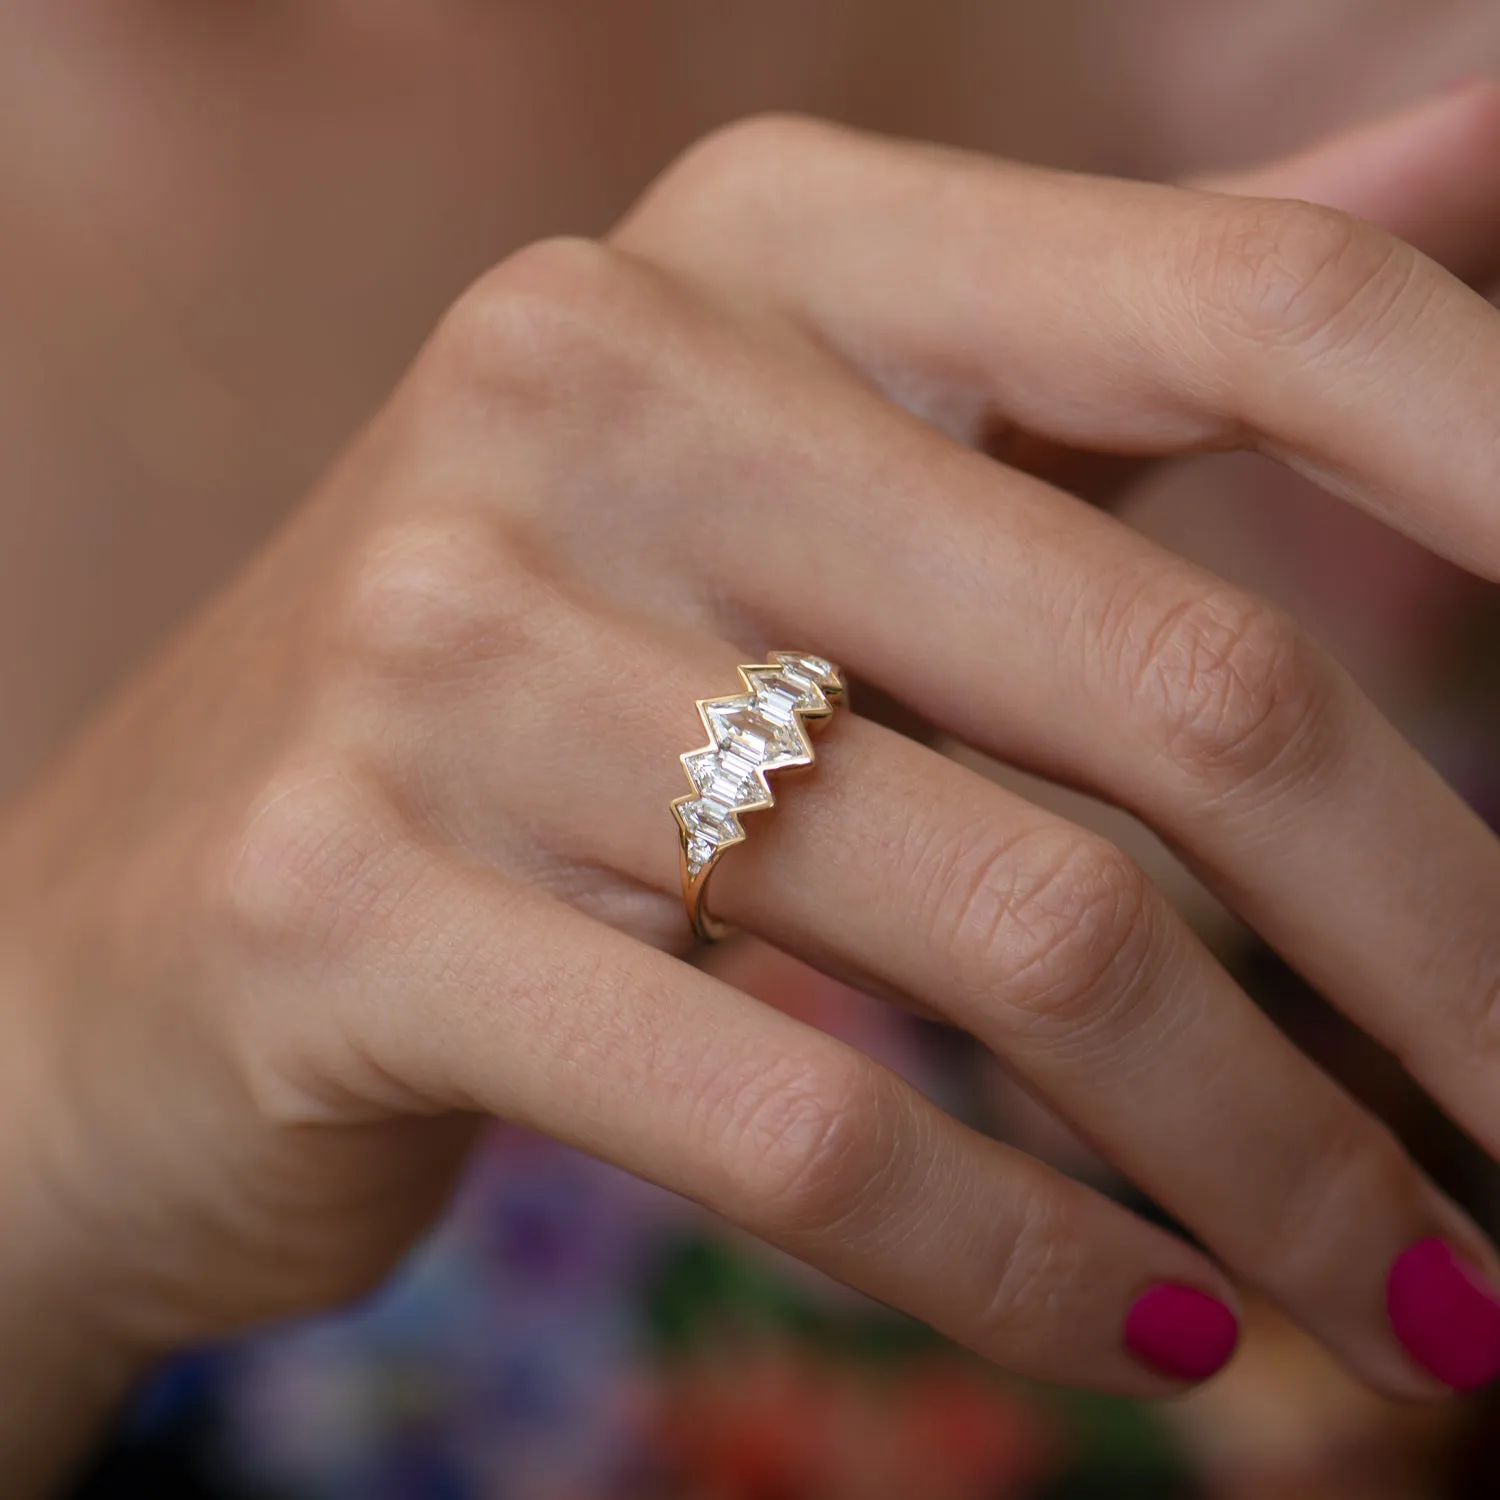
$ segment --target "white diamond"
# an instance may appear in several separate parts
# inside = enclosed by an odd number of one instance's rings
[[[732,750],[719,750],[709,747],[681,758],[697,790],[705,797],[736,810],[744,810],[771,805],[772,798],[755,765]]]
[[[690,838],[707,840],[716,848],[741,840],[745,836],[733,809],[711,798],[701,797],[694,799],[687,799],[673,805],[679,821]]]
[[[689,874],[695,877],[720,849],[743,838],[743,831],[732,811],[709,799],[689,799],[674,804],[674,812],[687,835],[686,856]]]
[[[791,724],[796,710],[821,714],[827,711],[827,701],[819,685],[804,677],[793,677],[781,669],[768,669],[749,673],[754,687],[756,705],[761,713],[779,724]]]
[[[711,700],[705,706],[705,712],[719,750],[733,754],[764,771],[786,765],[807,763],[811,758],[811,747],[799,724],[779,722],[758,709],[754,699],[748,696]]]
[[[838,686],[840,679],[836,668],[825,659],[814,656],[783,652],[776,652],[773,659],[780,665],[817,682],[821,687],[830,688]]]
[[[784,653],[776,653],[780,677],[804,694],[816,704],[815,708],[807,704],[799,704],[799,708],[819,718],[826,717],[832,710],[829,694],[836,695],[842,691],[842,684],[835,674],[825,679],[816,674],[798,658],[791,657]]]
[[[713,857],[718,846],[704,836],[694,836],[687,843],[687,864],[690,875],[696,876]]]

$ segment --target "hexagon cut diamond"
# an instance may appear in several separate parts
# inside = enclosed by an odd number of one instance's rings
[[[789,673],[812,680],[820,687],[830,689],[841,686],[841,679],[837,670],[831,663],[821,657],[784,652],[775,652],[772,658]]]
[[[766,667],[749,670],[747,674],[752,682],[756,707],[764,715],[779,724],[786,725],[793,723],[797,711],[819,714],[827,713],[828,701],[820,686],[808,678],[792,674],[783,669]]]
[[[740,696],[706,702],[704,711],[717,747],[721,752],[735,755],[763,772],[784,766],[806,764],[812,760],[812,748],[802,727],[795,718],[781,720],[761,710],[754,695]]]

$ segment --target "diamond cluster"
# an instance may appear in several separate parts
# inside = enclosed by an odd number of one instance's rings
[[[770,806],[774,800],[765,776],[772,770],[811,764],[814,753],[803,718],[825,718],[831,711],[831,699],[843,690],[838,673],[829,662],[817,657],[777,651],[771,664],[739,668],[747,693],[703,701],[698,707],[712,743],[681,757],[695,793],[673,802],[673,810],[683,832],[688,873],[694,880],[722,849],[745,838],[740,813]]]

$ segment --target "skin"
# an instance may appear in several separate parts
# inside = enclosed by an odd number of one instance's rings
[[[1260,450],[1487,578],[1500,571],[1490,480],[1500,321],[1463,282],[1488,279],[1498,205],[1445,163],[1485,157],[1500,133],[1494,95],[1479,90],[1206,192],[1062,176],[772,117],[712,136],[678,163],[604,241],[547,241],[503,261],[452,308],[382,412],[274,538],[13,805],[0,833],[0,1070],[14,1125],[0,1141],[9,1226],[0,1263],[0,1448],[15,1455],[20,1493],[41,1488],[142,1365],[179,1343],[350,1295],[380,1277],[438,1210],[480,1118],[495,1114],[553,1134],[676,1189],[1024,1374],[1147,1395],[1177,1390],[1125,1354],[1119,1326],[1144,1287],[1178,1280],[1233,1301],[1229,1272],[1279,1301],[1373,1386],[1396,1395],[1432,1394],[1386,1326],[1380,1302],[1392,1258],[1438,1233],[1493,1270],[1493,1253],[1381,1128],[1264,1022],[1122,852],[868,719],[847,719],[823,739],[819,770],[716,876],[716,908],[784,949],[975,1032],[1200,1236],[1210,1260],[1016,1152],[972,1134],[855,1052],[689,967],[666,807],[697,734],[693,698],[735,689],[734,666],[784,644],[824,651],[949,734],[1134,809],[1493,1150],[1493,922],[1500,862],[1492,840],[1322,651],[1278,610],[1159,548],[1056,487],[1081,447],[1139,460],[1203,448]],[[1392,234],[1286,197],[1320,198],[1386,221]]]

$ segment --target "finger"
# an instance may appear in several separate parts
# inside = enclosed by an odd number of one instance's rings
[[[1492,1152],[1500,1155],[1500,1117],[1493,1082],[1500,1051],[1500,850],[1492,834],[1320,648],[1283,615],[1072,499],[956,448],[920,424],[870,411],[839,421],[828,401],[816,408],[820,463],[840,478],[809,505],[790,477],[724,517],[696,561],[719,585],[720,606],[778,639],[806,640],[952,734],[992,755],[1093,792],[1136,813],[1169,841],[1217,894],[1343,1011],[1392,1049],[1419,1081]],[[800,545],[771,567],[747,567],[761,536],[794,534]]]
[[[225,907],[262,939],[274,929],[278,952],[336,959],[339,984],[286,989],[284,972],[255,1003],[296,1019],[304,1091],[404,1112],[438,1108],[487,1112],[560,1139],[696,1200],[835,1276],[911,1313],[1008,1368],[1040,1378],[1140,1394],[1165,1394],[1213,1371],[1233,1349],[1232,1294],[1221,1274],[1192,1249],[1021,1154],[972,1133],[863,1054],[546,897],[410,843],[351,793],[321,790],[316,808],[283,793],[255,816]],[[346,833],[330,858],[330,819]]]
[[[693,560],[733,601],[732,610],[780,638],[807,639],[935,723],[991,753],[1090,789],[1139,814],[1181,850],[1224,899],[1345,1011],[1379,1038],[1490,1151],[1500,1153],[1500,1115],[1493,1092],[1500,1010],[1500,859],[1492,836],[1318,648],[1275,612],[1051,490],[955,449],[922,428],[829,389],[801,401],[817,424],[782,437],[788,453],[818,452],[818,463],[725,509]],[[1363,378],[1336,399],[1358,429],[1391,405],[1390,430],[1407,429],[1425,394],[1383,401],[1380,382]],[[1435,358],[1423,366],[1452,401],[1468,407],[1467,432],[1483,434],[1485,422]],[[774,568],[744,566],[768,532],[800,541]],[[1439,469],[1454,457],[1438,416],[1424,438]],[[1036,320],[997,280],[993,293],[1032,335]],[[1475,299],[1475,342],[1488,337],[1495,314]],[[1471,507],[1500,515],[1465,469]],[[1117,312],[1099,322],[1140,330]],[[1082,388],[1097,372],[1076,366]]]
[[[1137,455],[1247,445],[1266,450],[1473,570],[1500,577],[1500,520],[1490,481],[1497,434],[1492,372],[1500,366],[1500,314],[1428,258],[1362,221],[1305,204],[1217,195],[1038,171],[925,147],[892,144],[805,122],[765,121],[722,135],[690,157],[619,231],[620,244],[691,274],[786,307],[891,392],[949,427],[978,432],[991,412],[1058,443]],[[1494,97],[1476,95],[1472,108],[1500,109]]]
[[[855,718],[832,726],[819,741],[818,768],[805,784],[779,788],[776,816],[743,816],[749,840],[726,855],[712,890],[713,909],[804,958],[878,993],[898,992],[980,1037],[1238,1273],[1264,1287],[1368,1379],[1394,1394],[1425,1395],[1436,1389],[1408,1358],[1384,1310],[1388,1278],[1412,1248],[1435,1239],[1463,1245],[1476,1262],[1493,1265],[1477,1231],[1420,1175],[1391,1136],[1281,1036],[1220,969],[1144,877],[1113,847],[1049,816],[894,732]],[[671,706],[736,688],[729,656],[665,652],[654,638],[614,630],[576,660],[608,662],[608,672],[582,668],[567,692],[539,707],[541,731],[556,748],[542,777],[517,787],[515,761],[505,757],[508,797],[523,796],[547,843],[571,862],[601,862],[656,890],[675,888],[676,844],[663,836],[662,812],[681,783],[674,719],[687,749],[702,739]],[[504,690],[481,691],[451,741],[492,747]],[[607,741],[552,732],[590,704],[609,704]],[[591,787],[636,786],[639,796],[608,799],[608,814],[580,822],[575,808]],[[489,753],[455,770],[471,805],[485,806]]]
[[[1331,784],[1321,762],[1305,779],[1293,763],[1307,704],[1331,695],[1297,674],[1288,749],[1255,770],[1256,726],[1279,720],[1284,634],[1258,609],[1253,631],[1224,630],[1217,610],[1246,602],[1102,516],[962,450],[891,408],[828,362],[774,340],[747,359],[741,327],[720,325],[656,276],[597,252],[571,250],[526,268],[524,331],[535,354],[540,273],[566,313],[570,362],[550,374],[557,391],[527,385],[529,433],[555,408],[573,431],[580,378],[630,394],[602,437],[624,527],[642,525],[635,490],[662,514],[703,523],[652,531],[651,555],[662,571],[634,584],[601,534],[579,558],[565,543],[569,494],[596,481],[576,477],[527,523],[530,549],[571,558],[594,598],[611,593],[631,612],[603,637],[596,617],[560,607],[555,586],[532,602],[461,537],[396,566],[382,553],[358,615],[380,648],[373,661],[409,697],[427,676],[438,679],[414,709],[425,775],[409,796],[419,806],[444,785],[467,789],[434,814],[438,829],[466,828],[491,858],[499,847],[482,809],[508,807],[547,824],[544,846],[564,854],[564,868],[597,869],[609,830],[630,827],[632,849],[662,848],[625,810],[644,782],[625,766],[600,772],[600,735],[616,746],[654,743],[639,716],[663,686],[649,661],[637,673],[558,683],[554,674],[524,674],[453,699],[450,662],[481,660],[492,674],[496,641],[545,638],[562,660],[614,663],[645,607],[671,616],[654,649],[670,659],[687,628],[715,620],[822,649],[978,744],[1033,746],[1038,764],[1129,775],[1198,833],[1197,848],[1238,852],[1237,881],[1265,891],[1268,910],[1309,948],[1320,916],[1335,927],[1326,944],[1354,958],[1337,995],[1348,1002],[1366,977],[1387,1001],[1404,955],[1381,944],[1413,917],[1387,898],[1414,890],[1411,850],[1435,849],[1426,866],[1441,873],[1446,812],[1404,845],[1399,867],[1369,856],[1391,827],[1390,788],[1354,753],[1351,788]],[[1346,817],[1355,812],[1354,855],[1325,826],[1294,822],[1304,785]],[[714,432],[712,511],[706,511],[703,465],[681,460],[682,430]],[[1430,923],[1420,952],[1458,969],[1476,958]],[[1271,663],[1246,701],[1241,636]],[[518,691],[528,697],[527,729],[508,748],[502,736]],[[1395,825],[1429,790],[1420,778],[1394,812]],[[517,321],[491,303],[483,327],[491,335]],[[1296,846],[1290,882],[1274,858],[1276,842]],[[1332,710],[1363,702],[1336,676]],[[440,729],[442,709],[481,716]],[[1374,745],[1389,749],[1393,733],[1375,721]],[[413,579],[404,602],[390,579]],[[585,333],[592,363],[576,364]],[[1459,911],[1467,940],[1472,909]],[[1367,910],[1349,892],[1376,898]]]
[[[716,875],[715,909],[817,965],[914,996],[981,1039],[1129,1177],[1182,1222],[1241,1279],[1262,1288],[1371,1383],[1393,1395],[1418,1396],[1427,1385],[1409,1356],[1431,1354],[1420,1330],[1389,1316],[1390,1288],[1420,1247],[1435,1239],[1455,1244],[1494,1278],[1498,1263],[1476,1228],[1415,1169],[1393,1137],[1291,1045],[1229,979],[1135,866],[1110,844],[1026,806],[987,782],[889,732],[855,721],[823,739],[817,783],[790,789],[778,816],[752,823],[752,837]],[[1426,1367],[1453,1384],[1465,1383],[1456,1366],[1428,1359]],[[1480,1379],[1500,1370],[1491,1342]]]
[[[1500,158],[1500,110],[1494,85],[1481,83],[1327,139],[1287,159],[1246,171],[1200,175],[1186,184],[1200,190],[1249,197],[1298,199],[1351,213],[1407,241],[1470,285],[1483,289],[1500,273],[1500,194],[1491,187],[1493,163]],[[1107,505],[1140,477],[1143,460],[1084,452],[1046,441],[1009,424],[992,423],[982,438],[985,452],[1097,504]]]
[[[1208,174],[1192,179],[1192,187],[1244,196],[1300,199],[1348,212],[1377,225],[1418,248],[1468,284],[1481,287],[1500,274],[1500,193],[1493,184],[1493,167],[1500,154],[1500,90],[1492,82],[1482,81],[1401,112],[1351,129],[1280,162],[1242,172]]]

